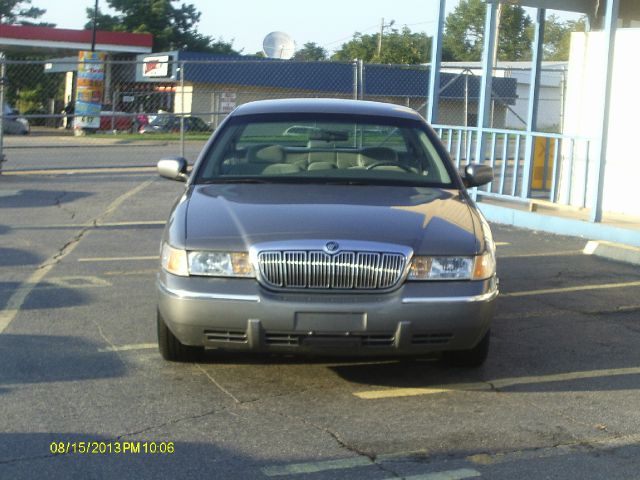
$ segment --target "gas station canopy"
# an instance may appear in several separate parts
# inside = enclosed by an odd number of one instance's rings
[[[607,1],[608,0],[486,0],[487,3],[498,3],[544,9],[575,12],[582,13],[594,17],[602,17]],[[637,0],[620,0],[619,13],[620,18],[631,20],[640,20],[640,2]]]
[[[7,52],[16,52],[26,54],[75,54],[82,50],[90,50],[92,41],[92,30],[79,30],[34,26],[11,25],[3,24],[0,27],[0,51]],[[119,32],[96,31],[96,51],[112,53],[148,53],[152,51],[153,39],[152,34],[146,34]]]

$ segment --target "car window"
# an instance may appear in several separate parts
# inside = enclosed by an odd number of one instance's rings
[[[443,159],[427,134],[423,125],[416,121],[409,122],[398,119],[362,117],[340,117],[315,120],[309,120],[307,116],[298,118],[290,114],[285,121],[264,116],[245,118],[241,116],[233,119],[225,125],[199,165],[195,178],[196,183],[248,180],[302,182],[340,182],[382,184],[395,183],[452,187],[452,177]]]

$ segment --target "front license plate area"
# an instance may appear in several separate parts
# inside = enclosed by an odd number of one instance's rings
[[[295,314],[294,330],[307,333],[312,332],[315,334],[346,334],[352,332],[362,332],[366,331],[366,313],[317,312],[299,312]]]

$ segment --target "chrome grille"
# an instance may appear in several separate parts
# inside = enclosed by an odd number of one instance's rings
[[[319,250],[289,250],[285,251],[263,251],[258,254],[258,261],[261,278],[267,286],[291,289],[387,289],[397,285],[405,268],[406,260],[404,255],[400,253],[358,252],[347,251],[331,255]]]

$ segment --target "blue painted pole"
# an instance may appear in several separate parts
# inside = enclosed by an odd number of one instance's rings
[[[531,194],[531,184],[533,169],[533,160],[535,143],[535,139],[533,133],[537,131],[538,110],[540,89],[541,69],[543,54],[544,34],[546,11],[545,9],[537,9],[536,21],[534,37],[532,65],[529,96],[525,151],[521,197],[524,199],[529,198]]]
[[[432,48],[430,66],[430,79],[428,105],[427,119],[429,123],[433,124],[437,123],[440,91],[440,73],[442,57],[442,40],[444,32],[444,19],[446,0],[439,0],[438,7],[438,22],[436,32],[432,40]]]
[[[491,107],[493,69],[493,55],[497,40],[496,36],[497,30],[497,17],[498,3],[487,4],[484,34],[484,45],[482,65],[482,76],[480,96],[478,107],[478,114],[476,150],[475,159],[475,163],[483,163],[485,147],[484,129],[489,127]]]
[[[591,222],[601,222],[603,210],[604,181],[606,166],[606,160],[608,145],[608,135],[610,115],[611,99],[611,91],[613,75],[613,68],[615,49],[615,40],[619,9],[619,0],[608,0],[606,5],[605,26],[605,45],[604,72],[605,76],[604,91],[600,98],[602,98],[602,121],[599,154],[596,158],[595,197],[591,211],[590,218]]]

